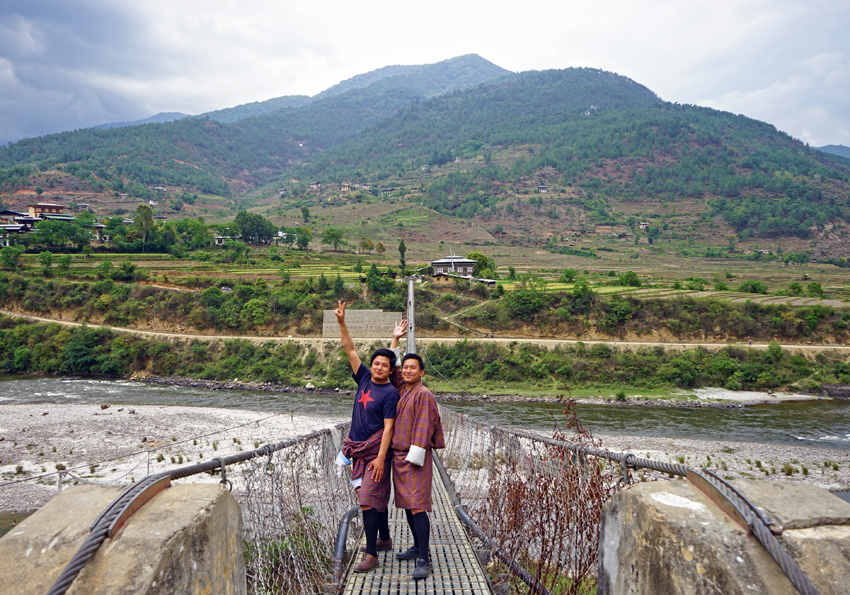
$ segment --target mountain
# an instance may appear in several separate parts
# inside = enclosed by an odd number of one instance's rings
[[[442,214],[505,230],[504,241],[552,242],[566,231],[593,224],[626,225],[629,211],[643,218],[647,205],[683,204],[692,221],[675,233],[747,237],[806,239],[850,219],[850,168],[841,158],[810,148],[766,123],[732,113],[662,101],[653,91],[626,77],[597,69],[580,68],[508,74],[475,55],[420,67],[390,67],[348,80],[307,102],[226,123],[204,118],[105,130],[90,129],[20,141],[0,150],[0,188],[11,191],[26,183],[28,165],[45,169],[58,164],[94,189],[144,188],[163,183],[185,191],[231,195],[267,185],[266,191],[288,189],[287,198],[276,207],[349,198],[311,192],[294,179],[330,182],[371,182],[373,191],[396,191]],[[847,249],[839,228],[830,234],[826,254]],[[551,188],[544,198],[540,186]]]
[[[141,125],[145,124],[169,122],[189,117],[192,116],[178,112],[160,112],[155,115],[145,119],[133,121],[127,121],[103,124],[95,126],[92,128],[103,129],[107,129]]]
[[[547,211],[541,211],[542,197],[536,199],[539,228],[547,216],[557,218],[574,206],[582,206],[590,222],[601,224],[626,224],[621,209],[622,203],[688,201],[706,217],[720,216],[741,237],[808,237],[827,224],[850,220],[850,169],[823,153],[807,147],[771,125],[742,116],[701,107],[664,102],[642,85],[613,73],[586,68],[523,73],[405,107],[393,116],[366,128],[350,140],[314,156],[309,166],[298,168],[302,178],[341,182],[364,179],[390,188],[419,186],[419,201],[441,213],[505,228],[524,196],[542,182],[556,187],[563,198],[547,197]],[[458,159],[466,164],[417,176],[412,172],[451,163]]]
[[[59,163],[75,163],[72,169],[96,174],[90,180],[94,188],[119,187],[122,179],[145,185],[162,184],[184,186],[206,192],[226,194],[262,183],[289,167],[306,161],[311,155],[351,138],[366,126],[392,114],[402,107],[445,90],[459,89],[507,72],[473,54],[427,66],[396,67],[379,74],[368,73],[372,85],[363,86],[362,81],[339,88],[314,101],[301,97],[286,97],[210,113],[233,122],[219,122],[214,118],[188,118],[168,123],[105,129],[87,129],[22,140],[0,149],[0,168],[28,164],[46,167]],[[266,109],[274,110],[255,116],[243,117],[252,111],[261,112]]]
[[[401,89],[413,90],[419,97],[428,98],[445,93],[465,88],[512,73],[474,54],[449,59],[435,64],[407,66],[398,65],[385,67],[353,77],[329,88],[312,97],[302,95],[281,97],[259,102],[254,102],[201,114],[197,117],[204,117],[224,123],[232,123],[249,117],[258,116],[286,108],[299,108],[309,103],[319,101],[369,87],[372,93],[377,93]]]
[[[313,100],[308,96],[300,95],[294,96],[285,96],[262,101],[254,102],[204,113],[197,116],[200,118],[207,118],[224,123],[231,123],[246,118],[261,115],[282,109],[302,107]]]
[[[424,97],[431,97],[473,86],[486,81],[512,74],[511,72],[498,66],[475,54],[470,54],[427,65],[407,66],[387,66],[346,80],[316,95],[313,99],[317,100],[342,94],[355,89],[374,87],[379,83],[382,88],[403,88],[414,89]]]
[[[850,159],[850,147],[842,145],[828,145],[821,147],[816,147],[818,150]]]

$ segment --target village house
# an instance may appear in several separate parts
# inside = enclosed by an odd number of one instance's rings
[[[156,206],[158,205],[158,201],[152,199],[148,201],[148,204],[151,206]]]
[[[102,224],[94,224],[95,236],[95,241],[100,243],[109,242],[110,237],[105,231],[106,226]]]
[[[25,214],[14,211],[7,209],[3,209],[5,210],[0,211],[0,224],[14,224],[16,223],[15,219],[19,217],[25,217]]]
[[[310,189],[321,189],[322,185],[322,183],[320,182],[313,182],[309,184]]]
[[[154,187],[154,190],[158,191],[163,192],[167,191],[167,187],[162,185],[159,185]]]
[[[28,207],[29,216],[34,218],[39,217],[43,214],[64,214],[65,206],[53,203],[37,203]]]
[[[454,255],[442,258],[431,263],[435,274],[446,274],[451,273],[463,275],[467,274],[471,275],[475,266],[477,261],[458,256]]]
[[[544,185],[539,185],[538,188],[538,192],[541,193],[547,193],[548,191],[548,186]]]
[[[648,222],[640,222],[639,225],[640,229],[643,230],[647,229],[650,225]]]
[[[392,188],[388,189],[386,189],[381,191],[380,194],[382,196],[387,196],[391,194],[396,190]]]
[[[351,185],[348,183],[344,183],[342,184],[341,185],[341,192],[350,192],[351,190]]]

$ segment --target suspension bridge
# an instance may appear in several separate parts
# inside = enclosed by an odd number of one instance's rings
[[[403,512],[390,505],[393,551],[379,552],[379,567],[365,574],[350,572],[361,556],[360,547],[364,542],[356,496],[349,484],[350,471],[333,464],[348,424],[342,424],[292,439],[152,475],[132,484],[99,515],[82,545],[48,591],[49,595],[65,594],[97,551],[142,506],[171,483],[202,473],[216,474],[242,506],[243,546],[249,594],[473,593],[592,593],[596,589],[603,507],[619,490],[636,482],[686,477],[741,526],[746,527],[799,593],[813,595],[820,592],[784,548],[775,534],[776,527],[738,490],[710,472],[605,450],[578,425],[568,402],[565,429],[548,437],[510,428],[489,426],[441,405],[446,445],[435,458],[431,544],[432,574],[423,581],[412,580],[413,562],[396,560],[395,554],[412,545]]]

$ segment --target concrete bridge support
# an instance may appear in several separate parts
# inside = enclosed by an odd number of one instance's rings
[[[697,488],[685,479],[635,484],[619,493],[605,505],[600,540],[598,595],[719,594],[726,595],[764,593],[775,595],[796,595],[797,591],[758,541],[723,512]],[[781,533],[779,540],[822,595],[846,594],[850,580],[850,504],[817,487],[761,481],[731,482],[751,501],[755,503]]]
[[[242,549],[242,524],[240,507],[233,496],[218,484],[182,484],[170,487],[159,493],[134,514],[113,538],[107,539],[67,591],[68,595],[108,595],[127,594],[166,595],[191,593],[241,595],[247,592],[245,566]],[[19,524],[0,540],[0,592],[5,595],[46,593],[88,535],[90,526],[104,508],[122,492],[124,488],[86,485],[67,489],[55,497],[43,508]]]

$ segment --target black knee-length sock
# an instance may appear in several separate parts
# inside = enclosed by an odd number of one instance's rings
[[[427,511],[424,511],[413,515],[413,523],[416,529],[416,535],[418,536],[419,546],[419,559],[429,563],[430,522]]]
[[[384,541],[388,541],[390,538],[389,526],[388,522],[389,516],[389,508],[384,511],[379,513],[380,522],[379,525],[379,536],[380,540]]]
[[[380,522],[379,517],[380,513],[373,508],[362,511],[364,526],[364,531],[366,538],[366,553],[377,557],[376,541]]]
[[[411,510],[407,509],[406,508],[405,513],[406,517],[410,530],[412,534],[414,543],[413,547],[419,550],[419,540],[414,522],[414,516]]]

